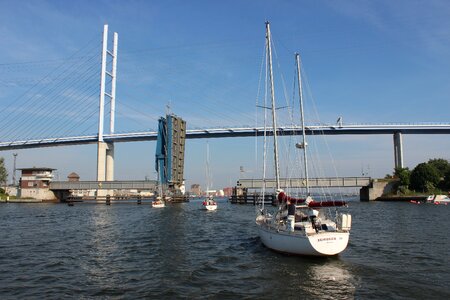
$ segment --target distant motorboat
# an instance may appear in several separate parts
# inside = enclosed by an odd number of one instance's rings
[[[415,200],[410,200],[409,202],[413,204],[421,204],[421,201]]]
[[[441,204],[448,205],[446,204],[450,203],[450,198],[446,195],[431,195],[427,197],[427,203],[437,204]]]

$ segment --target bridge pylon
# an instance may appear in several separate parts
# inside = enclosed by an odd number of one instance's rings
[[[118,38],[118,34],[115,32],[113,36],[113,49],[108,51],[108,25],[105,23],[103,33],[102,60],[101,69],[99,107],[98,145],[97,158],[97,181],[114,181],[114,145],[112,142],[108,143],[103,141],[104,128],[105,96],[110,98],[110,119],[109,128],[110,134],[114,134],[115,118],[116,81],[117,73],[117,60]],[[106,78],[108,75],[111,79],[111,85],[109,93],[106,90]],[[113,59],[109,67],[107,64],[109,55]]]
[[[397,132],[393,134],[394,148],[394,156],[395,168],[402,168],[404,167],[403,160],[403,151],[402,140],[402,136],[401,132]]]

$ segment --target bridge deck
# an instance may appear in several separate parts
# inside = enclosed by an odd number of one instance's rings
[[[132,189],[141,190],[149,190],[154,191],[157,187],[157,181],[152,180],[150,181],[101,181],[103,182],[95,181],[54,181],[50,182],[50,190],[95,190],[99,189],[116,190],[128,190]]]
[[[306,135],[357,135],[390,134],[398,133],[407,134],[450,134],[450,123],[444,123],[442,124],[383,124],[361,125],[319,125],[305,126]],[[21,149],[47,147],[74,145],[98,143],[98,135],[91,135],[87,136],[63,137],[16,141],[4,141],[0,142],[0,151],[16,149]],[[238,127],[234,128],[191,129],[186,130],[186,139],[213,138],[242,137],[247,137],[262,136],[264,133],[264,127]],[[105,142],[125,142],[148,141],[153,141],[157,139],[157,131],[144,131],[144,132],[105,134],[103,137]],[[280,126],[278,130],[278,135],[301,135],[302,131],[300,126]],[[272,134],[269,129],[268,135]]]
[[[368,186],[370,182],[371,178],[369,177],[333,177],[331,178],[313,178],[309,179],[309,185],[311,188],[334,187],[359,187]],[[304,178],[281,178],[280,183],[281,188],[306,188],[306,182]],[[261,179],[240,179],[237,184],[239,187],[251,189],[262,189],[264,181]],[[275,179],[265,179],[266,188],[276,188]]]

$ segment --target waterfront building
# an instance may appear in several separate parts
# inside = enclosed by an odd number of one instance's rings
[[[77,173],[73,172],[71,173],[67,176],[69,182],[78,182],[80,178],[80,177]]]
[[[43,200],[52,200],[56,199],[54,194],[49,188],[50,182],[54,179],[53,171],[57,169],[43,167],[34,167],[30,168],[21,168],[21,176],[19,185],[18,198],[31,198]]]
[[[231,187],[227,187],[223,188],[223,190],[224,196],[229,197],[231,197],[233,190],[233,188]]]
[[[217,191],[215,190],[207,190],[204,192],[204,196],[217,196]]]
[[[191,187],[190,191],[191,195],[199,196],[202,195],[202,190],[200,184],[192,184]]]

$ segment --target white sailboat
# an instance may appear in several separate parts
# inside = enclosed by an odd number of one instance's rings
[[[209,195],[202,203],[203,207],[203,209],[210,211],[217,210],[217,203],[212,196]]]
[[[155,208],[164,208],[165,206],[165,202],[166,198],[163,194],[163,190],[162,183],[159,177],[159,170],[158,173],[158,180],[159,190],[158,195],[154,201],[152,201],[152,207]]]
[[[202,203],[202,206],[204,210],[212,211],[213,210],[217,210],[217,203],[214,199],[213,196],[208,194],[206,198]],[[206,192],[208,193],[210,189],[211,181],[210,183],[211,179],[209,164],[209,145],[207,142],[206,162]]]
[[[152,207],[155,208],[161,208],[165,207],[165,202],[160,198],[162,197],[157,197],[156,200],[152,201]]]
[[[320,256],[330,256],[338,254],[347,248],[351,226],[351,214],[336,214],[334,219],[325,215],[324,207],[336,207],[345,205],[344,201],[330,201],[318,202],[313,200],[309,193],[307,157],[306,147],[307,147],[304,122],[302,91],[299,55],[296,53],[297,73],[300,103],[303,142],[295,145],[303,151],[305,166],[306,198],[300,199],[289,197],[280,187],[277,136],[277,125],[272,66],[272,51],[270,25],[266,21],[266,45],[268,69],[270,79],[272,122],[273,126],[274,160],[277,198],[279,202],[278,210],[271,215],[264,207],[264,201],[262,201],[262,207],[258,212],[256,219],[259,235],[263,244],[270,249],[280,252],[297,255]],[[265,177],[265,165],[263,171]]]

